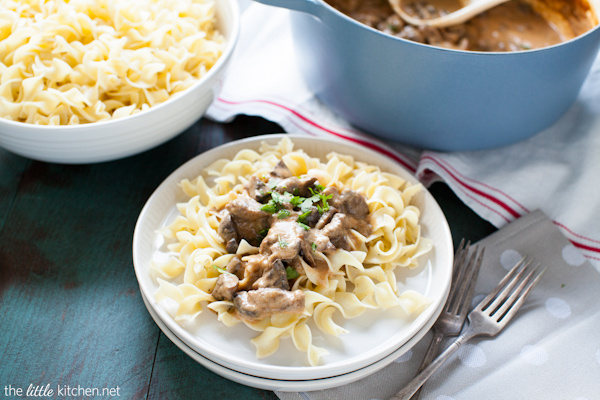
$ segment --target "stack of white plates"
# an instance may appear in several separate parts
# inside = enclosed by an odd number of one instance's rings
[[[148,310],[164,334],[183,351],[203,366],[226,378],[249,386],[278,391],[298,391],[321,390],[352,382],[378,371],[406,352],[427,333],[440,313],[448,294],[452,271],[452,240],[445,217],[432,196],[426,191],[416,199],[421,212],[422,235],[432,239],[434,246],[433,251],[419,259],[420,267],[413,270],[397,270],[398,287],[400,291],[412,288],[432,300],[427,309],[413,319],[407,320],[399,308],[384,310],[369,310],[357,318],[339,322],[349,333],[336,337],[323,334],[312,324],[313,344],[326,349],[330,353],[322,357],[319,366],[310,367],[305,353],[296,350],[290,338],[283,338],[276,353],[264,359],[257,359],[250,340],[259,334],[243,324],[227,327],[218,321],[215,314],[207,311],[183,326],[174,321],[172,304],[166,299],[158,303],[153,299],[158,286],[150,273],[151,262],[165,252],[162,236],[155,231],[171,222],[178,213],[175,203],[187,201],[177,184],[183,179],[196,177],[207,166],[219,159],[232,157],[241,149],[257,149],[261,141],[278,142],[284,135],[269,135],[230,143],[200,155],[180,167],[164,181],[150,198],[141,213],[134,233],[133,248],[134,265],[142,294]],[[302,148],[310,155],[324,159],[326,154],[334,149],[338,153],[351,155],[357,160],[380,166],[382,170],[394,173],[414,182],[415,178],[395,162],[379,154],[350,143],[327,139],[285,135],[293,139],[296,148]]]

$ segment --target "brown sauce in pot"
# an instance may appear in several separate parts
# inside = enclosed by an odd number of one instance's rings
[[[563,42],[586,32],[597,24],[597,20],[588,3],[583,0],[512,0],[497,6],[481,14],[462,24],[446,28],[435,28],[424,26],[416,26],[405,23],[393,10],[387,0],[326,0],[330,5],[360,22],[391,35],[418,42],[440,47],[474,51],[519,51],[546,47]],[[429,0],[432,2],[406,0],[403,4],[405,11],[422,19],[435,18],[460,8],[460,0]]]

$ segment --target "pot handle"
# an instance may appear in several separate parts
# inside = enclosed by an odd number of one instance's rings
[[[316,0],[253,0],[266,5],[279,7],[297,11],[305,12],[313,15],[319,18],[319,10],[322,9],[322,5]]]

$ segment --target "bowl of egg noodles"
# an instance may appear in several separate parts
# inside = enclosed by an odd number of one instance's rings
[[[150,149],[178,135],[198,120],[204,113],[218,92],[223,75],[229,63],[239,33],[239,10],[236,0],[115,0],[75,1],[57,0],[12,2],[0,0],[3,20],[7,21],[0,44],[0,146],[19,155],[42,161],[62,163],[92,163],[118,159]]]

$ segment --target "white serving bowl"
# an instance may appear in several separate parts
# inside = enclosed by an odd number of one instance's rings
[[[169,224],[177,215],[176,203],[188,201],[178,184],[184,178],[193,179],[217,159],[231,158],[242,149],[258,149],[262,140],[275,145],[282,137],[291,137],[297,149],[303,149],[310,155],[324,160],[327,153],[332,151],[353,156],[356,160],[379,166],[384,171],[394,173],[415,184],[416,178],[394,161],[378,153],[353,143],[332,139],[280,134],[259,136],[226,144],[199,155],[178,168],[153,192],[140,214],[133,236],[133,259],[135,271],[141,291],[158,317],[179,339],[196,352],[215,363],[235,371],[261,378],[285,380],[313,380],[342,375],[364,368],[385,358],[406,344],[424,327],[436,319],[446,300],[451,281],[453,254],[451,234],[445,217],[432,195],[425,189],[414,199],[421,212],[422,234],[433,241],[434,249],[419,259],[420,267],[413,270],[397,268],[396,273],[399,291],[413,289],[431,299],[429,307],[413,319],[406,319],[398,307],[385,310],[371,310],[354,319],[345,320],[339,324],[350,332],[340,337],[326,335],[311,326],[313,343],[328,350],[330,354],[323,356],[320,366],[307,367],[306,354],[295,349],[291,340],[282,339],[277,353],[263,359],[257,359],[250,340],[258,334],[242,324],[226,328],[213,313],[206,311],[198,316],[195,321],[184,328],[174,320],[165,299],[158,304],[153,297],[159,284],[149,275],[152,260],[164,258],[164,242],[157,230]]]
[[[12,152],[32,159],[49,162],[74,164],[91,163],[113,160],[139,153],[159,145],[176,136],[196,122],[205,112],[220,90],[223,76],[228,66],[239,35],[240,21],[239,7],[236,0],[216,0],[217,27],[227,40],[226,48],[216,64],[194,85],[164,102],[134,115],[108,121],[68,126],[44,126],[11,121],[0,118],[0,145]]]

